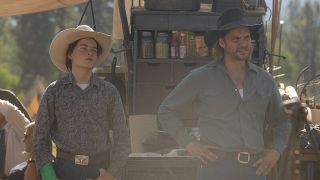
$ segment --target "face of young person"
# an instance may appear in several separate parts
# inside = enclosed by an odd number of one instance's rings
[[[239,27],[229,31],[224,37],[219,39],[219,43],[222,48],[224,49],[225,59],[229,59],[239,61],[245,61],[249,59],[252,53],[252,47],[251,42],[250,31],[248,27]]]
[[[98,55],[97,54],[97,43],[94,39],[90,38],[86,38],[79,40],[76,46],[72,52],[69,56],[69,57],[72,61],[72,69],[77,68],[91,70],[96,64]]]

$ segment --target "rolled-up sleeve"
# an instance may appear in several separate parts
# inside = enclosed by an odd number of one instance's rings
[[[197,87],[197,82],[191,74],[189,74],[173,91],[169,94],[161,104],[158,111],[158,120],[160,123],[162,128],[170,134],[180,145],[185,146],[192,141],[192,138],[185,130],[181,116],[184,112],[185,114],[186,109],[192,109],[193,102],[197,95],[199,89]]]

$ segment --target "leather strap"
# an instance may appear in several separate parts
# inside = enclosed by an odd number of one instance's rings
[[[214,151],[214,152],[219,158],[220,159],[227,159],[234,160],[242,164],[245,164],[252,165],[260,158],[260,154],[248,152],[248,151],[230,152],[221,151],[217,150]]]
[[[109,158],[110,156],[109,151],[105,151],[105,152],[97,154],[92,156],[88,156],[89,158],[88,165],[94,165],[105,166],[109,164]],[[71,161],[75,162],[76,154],[68,152],[61,150],[57,150],[57,157],[64,159],[71,160]]]

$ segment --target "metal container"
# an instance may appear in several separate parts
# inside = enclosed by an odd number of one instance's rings
[[[160,58],[164,59],[165,58],[169,58],[169,48],[168,33],[164,32],[158,32],[157,36],[156,45],[156,58]]]
[[[161,10],[178,11],[196,11],[200,9],[200,4],[201,0],[145,0],[145,8],[149,10]]]
[[[152,33],[147,31],[143,31],[145,32],[142,32],[141,41],[141,58],[153,58],[154,56],[154,43],[152,35]]]
[[[228,9],[233,8],[242,8],[243,6],[242,0],[213,0],[212,5],[212,11],[215,12],[222,12]]]

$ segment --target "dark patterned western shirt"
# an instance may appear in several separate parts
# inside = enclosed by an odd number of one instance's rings
[[[116,88],[110,83],[100,79],[93,74],[89,85],[86,89],[82,90],[76,84],[73,80],[73,76],[70,74],[50,84],[43,96],[40,104],[36,121],[36,126],[33,140],[34,146],[34,155],[37,167],[40,168],[53,159],[50,139],[55,143],[58,149],[76,154],[91,156],[111,150],[111,157],[108,171],[110,171],[113,175],[118,176],[122,167],[123,167],[130,151],[129,132],[127,126],[125,115],[119,94]],[[114,147],[112,145],[109,136],[109,130],[113,130]]]

